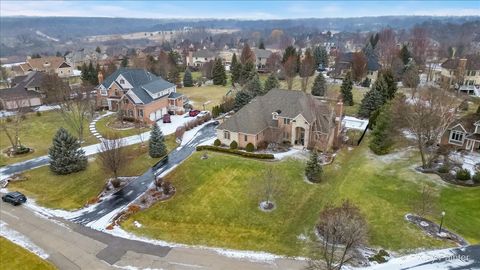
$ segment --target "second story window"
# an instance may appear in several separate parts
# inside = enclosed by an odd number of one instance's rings
[[[120,81],[120,85],[121,83],[122,85],[125,84],[125,80],[123,79],[121,79]]]
[[[283,121],[285,125],[291,124],[290,123],[290,119],[284,118],[283,120],[285,121]]]
[[[244,140],[245,142],[248,141],[248,136],[246,135],[244,135]]]

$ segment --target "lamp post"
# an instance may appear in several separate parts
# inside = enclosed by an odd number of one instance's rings
[[[445,211],[442,211],[441,214],[442,218],[441,216],[441,221],[439,229],[439,235],[441,233],[443,222],[445,214]]]

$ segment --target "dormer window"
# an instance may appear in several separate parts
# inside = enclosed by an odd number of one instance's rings
[[[121,85],[125,84],[125,80],[124,79],[120,79],[120,84],[123,84]]]

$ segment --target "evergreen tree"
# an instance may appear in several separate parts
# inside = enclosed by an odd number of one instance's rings
[[[309,181],[316,183],[320,182],[322,177],[323,171],[321,164],[318,161],[318,156],[317,151],[313,150],[309,160],[306,165],[305,170],[305,175]]]
[[[248,91],[242,90],[236,93],[235,100],[234,110],[236,111],[240,110],[243,106],[247,104],[251,101],[253,97],[251,93]]]
[[[81,80],[85,82],[88,82],[89,81],[89,77],[88,68],[85,62],[82,64],[81,71]]]
[[[311,89],[311,94],[315,96],[325,96],[327,87],[325,79],[322,73],[319,73],[316,77],[314,81],[313,85]]]
[[[371,89],[367,92],[361,102],[360,108],[358,113],[360,117],[369,118],[374,111],[378,109],[383,105],[385,101],[384,96],[384,92],[387,87],[385,82],[383,78],[379,78],[374,84]]]
[[[98,45],[95,50],[97,53],[101,53],[101,49]]]
[[[378,155],[382,155],[387,154],[393,145],[394,142],[392,138],[392,122],[391,111],[389,103],[384,104],[379,110],[379,114],[375,122],[375,126],[372,133],[372,138],[369,143],[369,147],[374,153]]]
[[[167,80],[168,81],[174,84],[179,85],[180,83],[180,73],[177,67],[175,66],[173,66],[168,73]]]
[[[125,56],[122,60],[120,65],[122,66],[120,67],[127,67],[128,65],[128,58],[126,57]]]
[[[265,49],[265,47],[263,39],[261,39],[259,45],[259,49]]]
[[[320,64],[324,68],[328,66],[328,53],[325,48],[326,47],[320,46],[316,46],[318,47],[315,47],[314,51],[315,67],[318,68]]]
[[[221,59],[219,58],[218,57],[215,61],[213,69],[213,84],[216,85],[226,85],[227,81],[225,69]]]
[[[258,74],[255,74],[251,80],[247,82],[243,90],[246,91],[250,92],[252,96],[253,97],[264,94],[263,90]]]
[[[408,64],[411,57],[411,55],[409,51],[408,52],[408,47],[405,45],[403,45],[401,50],[400,51],[399,55],[401,60],[402,60],[403,64],[406,65]]]
[[[253,63],[249,62],[247,62],[243,67],[241,72],[240,83],[242,86],[251,80],[256,73],[255,66]]]
[[[155,158],[159,158],[164,156],[167,155],[167,150],[166,146],[164,142],[164,137],[162,132],[157,123],[155,122],[153,126],[150,134],[149,147],[149,153],[150,157]]]
[[[297,53],[295,47],[291,46],[288,46],[285,50],[284,55],[283,53],[282,63],[284,63],[288,60],[290,56],[294,56],[297,57]]]
[[[232,57],[231,68],[231,76],[232,84],[235,83],[240,83],[240,81],[242,73],[242,64],[238,62],[235,52]]]
[[[353,101],[353,96],[352,92],[353,82],[351,78],[351,74],[349,73],[348,73],[342,83],[341,88],[341,92],[343,101],[345,105],[349,106],[353,106],[354,102]]]
[[[279,82],[275,74],[276,73],[271,73],[265,82],[264,88],[264,92],[266,93],[272,89],[277,88],[281,87],[280,86]]]
[[[193,81],[192,74],[189,68],[187,68],[184,74],[183,81],[183,86],[186,87],[192,87],[193,85]]]
[[[385,100],[392,100],[394,97],[397,90],[397,84],[394,77],[393,72],[389,69],[388,69],[381,72],[381,76],[382,76],[387,85],[387,88],[385,92],[384,91]]]
[[[51,171],[57,174],[64,175],[84,170],[87,166],[87,159],[84,150],[80,149],[80,144],[77,138],[71,135],[68,131],[61,127],[57,132],[52,141],[52,146],[49,148],[50,168]]]

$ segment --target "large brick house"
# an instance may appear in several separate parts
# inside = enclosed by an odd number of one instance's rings
[[[441,139],[441,144],[453,146],[454,148],[467,150],[472,151],[480,152],[480,114],[469,114],[459,119],[450,125],[446,132],[443,135]]]
[[[223,145],[228,145],[235,140],[240,148],[245,148],[248,143],[252,143],[255,148],[270,143],[287,143],[299,148],[314,148],[326,151],[337,144],[341,128],[341,118],[343,111],[343,102],[338,102],[334,108],[328,101],[320,100],[309,94],[301,91],[273,89],[266,94],[255,98],[236,113],[222,123],[217,128],[217,137]]]
[[[111,111],[123,110],[126,116],[132,118],[148,123],[152,123],[168,113],[175,114],[180,114],[184,113],[184,104],[185,100],[183,95],[176,92],[176,85],[169,82],[143,69],[135,69],[121,68],[103,80],[100,73],[99,78],[100,84],[96,87],[97,95],[97,106],[105,108]]]

